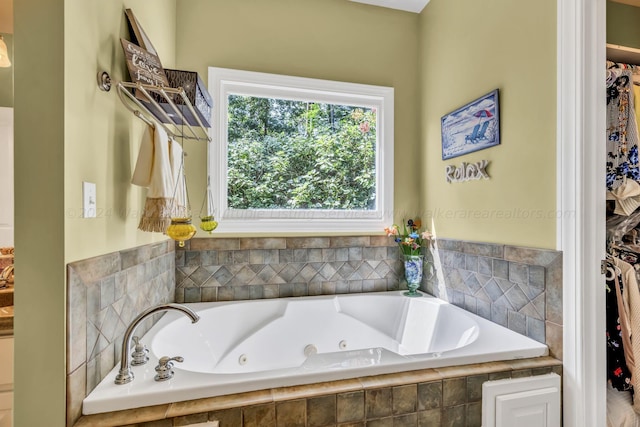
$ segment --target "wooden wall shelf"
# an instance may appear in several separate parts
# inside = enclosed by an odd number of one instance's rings
[[[616,62],[629,64],[640,65],[640,49],[633,48],[624,46],[611,44],[606,44],[606,55],[607,59]]]
[[[611,0],[611,1],[637,7],[640,7],[640,0]]]

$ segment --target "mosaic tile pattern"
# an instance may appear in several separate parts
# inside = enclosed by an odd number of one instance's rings
[[[68,304],[67,365],[67,424],[71,425],[80,415],[82,400],[106,375],[120,360],[121,345],[126,328],[135,317],[147,308],[163,303],[172,302],[175,294],[175,254],[173,241],[166,241],[100,256],[68,264],[67,271]],[[136,334],[144,334],[157,319],[149,319],[138,327]]]
[[[458,241],[439,238],[428,254],[425,278],[422,289],[431,294],[448,301],[469,311],[531,338],[547,344],[554,356],[561,357],[561,342],[554,338],[562,327],[562,274],[561,270],[562,260],[561,253],[557,251],[525,248],[503,245]]]
[[[231,239],[193,239],[185,250],[176,250],[176,302],[219,301],[381,291],[402,289],[402,264],[397,246],[387,236],[362,236],[354,237],[271,238]]]

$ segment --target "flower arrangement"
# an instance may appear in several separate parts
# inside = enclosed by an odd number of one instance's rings
[[[410,219],[402,226],[402,233],[400,233],[399,227],[395,224],[390,227],[386,227],[384,230],[389,237],[393,237],[395,242],[397,243],[403,255],[421,255],[421,249],[423,245],[428,245],[433,236],[430,232],[426,230],[420,233],[421,221]]]

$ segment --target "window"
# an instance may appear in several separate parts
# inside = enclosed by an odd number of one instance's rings
[[[214,101],[213,141],[210,145],[209,162],[211,185],[220,232],[379,232],[393,220],[393,88],[215,68],[209,68],[209,82]]]

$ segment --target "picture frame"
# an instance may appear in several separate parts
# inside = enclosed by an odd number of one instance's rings
[[[442,161],[495,146],[500,144],[499,97],[499,90],[498,88],[441,117],[442,147]]]

